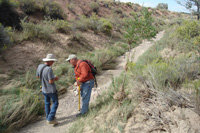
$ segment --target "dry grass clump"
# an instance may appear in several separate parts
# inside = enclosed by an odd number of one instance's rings
[[[42,104],[39,99],[40,99],[38,93],[35,92],[27,89],[18,89],[18,93],[14,94],[8,94],[5,96],[4,97],[3,104],[1,108],[0,120],[1,130],[3,132],[9,132],[13,130],[21,127],[30,122],[32,122],[38,118],[37,115],[42,114],[43,114],[43,109],[41,108]],[[3,98],[2,96],[1,99]]]

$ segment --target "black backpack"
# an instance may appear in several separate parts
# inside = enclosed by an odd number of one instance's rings
[[[93,75],[95,82],[96,88],[98,86],[97,83],[96,77],[95,76],[97,73],[97,68],[90,62],[92,61],[86,60],[81,60],[81,62],[79,64],[84,61],[85,62],[90,66],[92,75]],[[79,67],[79,66],[78,65],[78,67]]]

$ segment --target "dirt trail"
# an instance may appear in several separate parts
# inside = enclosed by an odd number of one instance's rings
[[[65,93],[59,101],[59,105],[56,116],[59,123],[57,126],[53,127],[52,126],[47,124],[46,121],[45,117],[42,117],[41,120],[35,123],[30,124],[24,127],[18,131],[15,132],[18,133],[44,133],[48,132],[49,133],[53,133],[57,132],[58,133],[62,133],[67,132],[67,131],[72,124],[76,119],[75,115],[78,113],[78,97],[74,94],[73,90],[70,90],[66,95]],[[116,59],[117,64],[118,64],[114,70],[110,70],[102,71],[100,75],[97,78],[98,84],[98,88],[93,88],[91,100],[91,102],[94,102],[95,98],[104,90],[109,86],[112,81],[112,77],[116,77],[120,75],[120,74],[124,69],[125,63],[126,65],[126,60],[128,53],[124,54],[126,55],[121,56]],[[162,32],[158,33],[155,39],[153,39],[153,42],[149,41],[144,41],[137,47],[131,50],[131,56],[135,58],[131,59],[131,60],[135,62],[136,62],[139,56],[141,56],[148,48],[152,46],[154,41],[161,39],[164,34],[163,30]]]

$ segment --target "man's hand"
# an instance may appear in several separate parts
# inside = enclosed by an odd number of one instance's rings
[[[49,80],[50,85],[51,84],[58,80],[59,79],[56,75],[55,78],[51,80]]]
[[[59,79],[56,75],[54,80],[57,81]]]
[[[79,82],[79,80],[77,80],[77,85],[81,85],[82,82]]]

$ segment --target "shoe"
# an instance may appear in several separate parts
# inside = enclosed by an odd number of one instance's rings
[[[54,120],[58,119],[56,118],[58,117],[54,117]],[[46,119],[47,123],[49,123],[48,119],[47,121]]]
[[[84,114],[80,113],[79,113],[75,115],[77,116],[75,117],[80,117],[84,116]]]
[[[55,119],[51,121],[47,121],[48,124],[52,124],[54,126],[58,124],[58,123]]]

